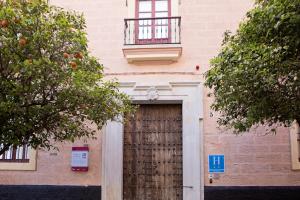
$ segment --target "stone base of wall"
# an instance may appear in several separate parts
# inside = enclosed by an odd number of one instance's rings
[[[46,186],[30,185],[26,186],[12,185],[0,185],[0,199],[3,200],[101,200],[101,186],[86,186],[88,187],[82,186]]]
[[[206,186],[205,189],[205,200],[292,200],[299,199],[300,197],[300,186],[282,186],[270,187],[266,186],[262,187],[256,186],[250,187],[231,186],[227,187],[215,186]]]
[[[20,185],[0,185],[0,199],[3,200],[101,200],[101,186],[55,186],[26,185],[28,186]],[[249,187],[231,186],[221,187],[223,186],[205,186],[205,200],[293,200],[297,199],[300,195],[300,186],[281,186],[271,187],[263,186],[265,187],[253,186]]]

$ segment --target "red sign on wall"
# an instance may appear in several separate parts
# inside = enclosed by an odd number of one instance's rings
[[[72,147],[72,156],[71,167],[72,171],[75,171],[84,172],[88,171],[88,158],[89,148],[87,147]]]

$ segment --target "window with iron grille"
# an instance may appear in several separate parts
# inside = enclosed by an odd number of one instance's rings
[[[135,7],[135,18],[129,18],[125,19],[124,42],[125,45],[137,45],[160,44],[180,44],[181,17],[175,16],[171,12],[172,8],[171,4],[172,0],[136,0]]]
[[[10,146],[10,147],[6,152],[1,155],[0,156],[0,162],[18,162],[25,163],[29,162],[29,149],[28,145],[24,145],[22,146],[17,146],[19,147],[14,146]],[[0,149],[4,146],[0,145]]]

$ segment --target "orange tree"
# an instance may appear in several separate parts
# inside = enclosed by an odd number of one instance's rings
[[[85,28],[86,24],[83,16],[73,12],[68,12],[53,6],[42,0],[24,1],[7,0],[0,2],[0,120],[0,145],[1,143],[0,156],[12,145],[16,146],[27,144],[34,148],[40,147],[48,149],[55,146],[53,142],[78,139],[84,137],[95,137],[95,130],[90,130],[86,123],[87,121],[96,124],[99,130],[109,120],[114,120],[116,116],[122,115],[132,109],[129,98],[118,90],[116,81],[103,81],[103,66],[93,57],[89,55]]]
[[[283,124],[287,126],[294,120],[300,123],[300,0],[257,0],[256,5],[252,10],[248,12],[246,20],[240,24],[239,29],[235,35],[226,32],[222,50],[211,62],[212,67],[206,74],[206,85],[213,90],[215,101],[211,108],[222,113],[219,122],[222,125],[232,127],[239,132],[246,131],[255,124]]]

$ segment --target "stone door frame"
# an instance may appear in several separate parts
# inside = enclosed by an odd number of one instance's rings
[[[204,185],[203,130],[203,85],[199,82],[170,82],[165,85],[141,85],[135,82],[125,82],[120,84],[120,90],[129,95],[134,103],[141,104],[167,104],[178,103],[182,104],[182,118],[183,128],[182,126],[183,142],[183,200],[193,200],[197,199],[202,200],[204,199]],[[118,121],[108,122],[103,132],[102,143],[102,200],[122,200],[123,188],[123,127],[121,120]]]

